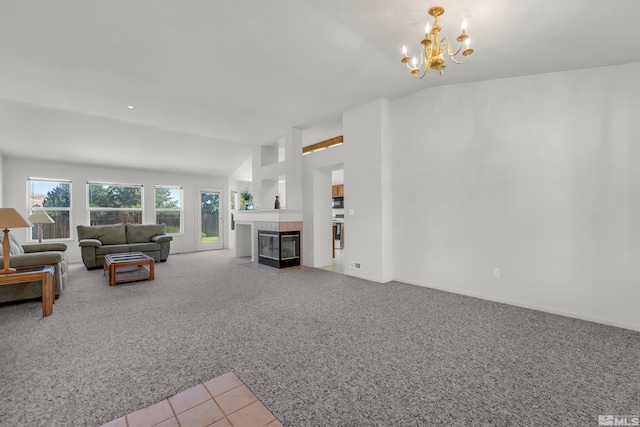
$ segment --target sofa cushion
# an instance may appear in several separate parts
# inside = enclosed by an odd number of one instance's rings
[[[98,247],[95,250],[96,255],[101,255],[115,253],[125,253],[130,252],[129,245],[125,244],[120,244],[118,245],[109,245]]]
[[[160,251],[161,247],[159,243],[147,242],[145,243],[133,243],[129,245],[130,251],[131,252],[141,252]]]
[[[126,243],[145,243],[150,242],[151,238],[156,235],[165,234],[166,227],[165,224],[126,224]]]
[[[67,249],[67,244],[60,242],[47,242],[45,243],[23,244],[22,246],[24,253],[40,252],[49,251],[58,251],[65,252]]]
[[[99,240],[104,244],[108,245],[123,244],[127,243],[126,238],[125,224],[114,224],[116,225],[92,226],[88,226],[78,225],[77,228],[79,240],[88,239],[95,239]]]
[[[21,245],[12,234],[9,234],[10,246],[10,255],[20,255],[24,254],[24,251]]]

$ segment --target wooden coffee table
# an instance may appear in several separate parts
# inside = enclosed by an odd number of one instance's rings
[[[104,274],[108,277],[110,286],[114,286],[119,283],[146,280],[154,280],[154,259],[141,252],[129,252],[127,253],[120,253],[108,254],[104,256]]]
[[[28,267],[17,267],[15,273],[5,274],[0,274],[0,285],[5,285],[26,283],[36,281],[40,281],[42,284],[42,307],[43,317],[48,316],[52,314],[52,307],[54,303],[54,283],[53,279],[54,275],[54,267],[51,265],[44,265],[46,266]]]

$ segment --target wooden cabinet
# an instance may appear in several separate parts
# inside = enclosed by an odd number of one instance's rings
[[[344,185],[340,184],[342,185],[336,185],[332,186],[332,197],[344,197]]]

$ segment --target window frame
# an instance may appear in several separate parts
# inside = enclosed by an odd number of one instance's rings
[[[158,212],[179,212],[179,217],[180,221],[179,230],[177,233],[165,232],[169,235],[183,235],[184,231],[184,190],[182,186],[170,185],[154,185],[154,218],[156,225],[158,222]],[[180,190],[180,208],[157,208],[157,190],[159,189]]]
[[[93,225],[91,221],[91,212],[130,212],[132,211],[140,213],[140,224],[145,224],[144,205],[144,188],[143,184],[119,183],[113,182],[91,181],[87,181],[86,188],[86,208],[87,224]],[[118,187],[140,188],[140,208],[127,207],[123,208],[107,207],[91,207],[90,190],[91,185]]]
[[[48,241],[46,242],[68,241],[73,240],[72,228],[73,220],[72,216],[73,212],[72,181],[69,179],[44,178],[38,177],[26,177],[27,197],[27,218],[35,212],[41,211],[48,212],[52,211],[61,212],[68,212],[69,221],[68,222],[67,237],[48,239],[43,238],[43,242]],[[62,184],[68,184],[69,188],[69,207],[32,207],[31,205],[32,197],[31,182],[56,183],[56,187]],[[33,228],[37,229],[37,223],[27,231],[27,240],[29,243],[38,242],[38,238],[33,238]]]

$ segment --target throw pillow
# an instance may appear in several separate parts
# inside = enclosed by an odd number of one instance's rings
[[[9,234],[10,244],[10,255],[20,255],[24,254],[24,251],[21,244],[19,243],[13,235]]]

